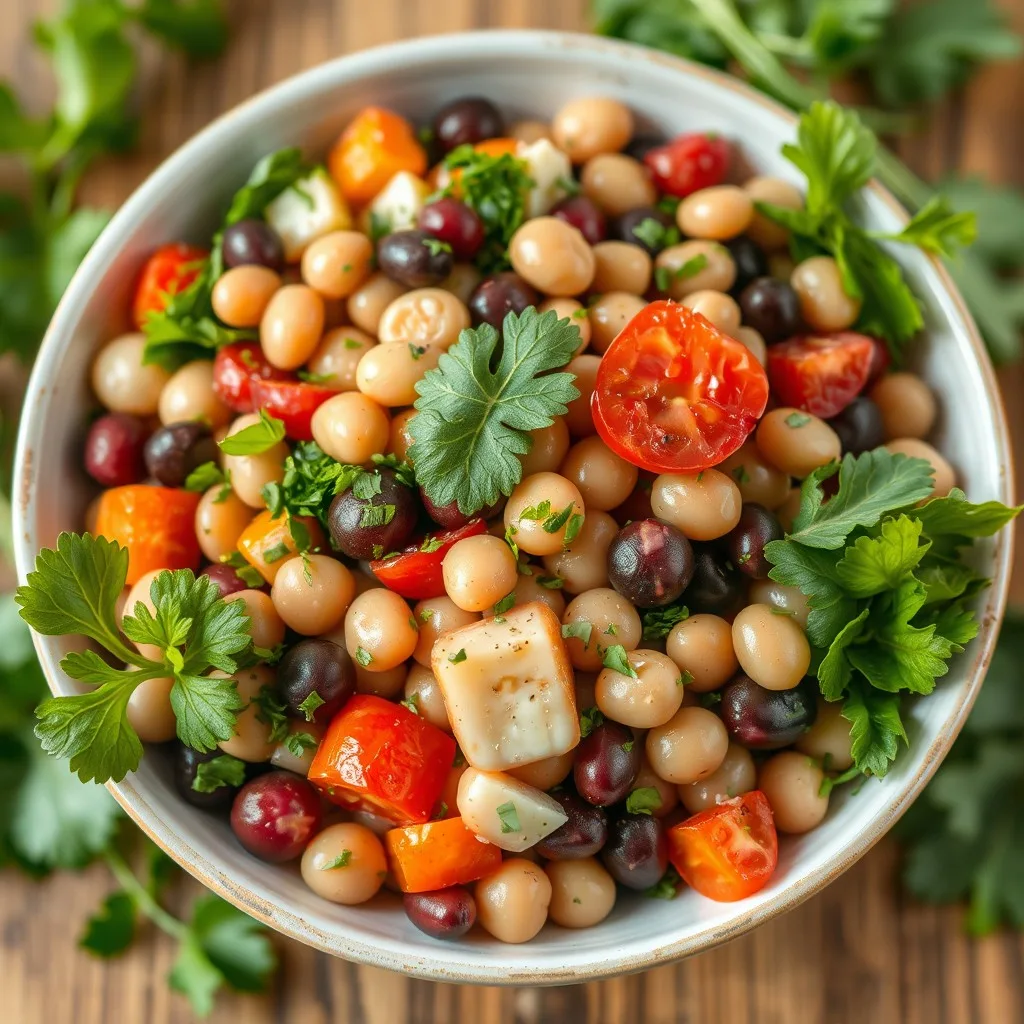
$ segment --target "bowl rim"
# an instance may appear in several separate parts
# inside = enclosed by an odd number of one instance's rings
[[[646,950],[643,955],[626,955],[614,948],[583,965],[514,972],[462,963],[439,947],[436,955],[410,963],[409,955],[348,935],[326,935],[294,913],[275,914],[276,904],[234,882],[182,840],[166,842],[149,820],[160,821],[130,777],[106,786],[130,818],[156,844],[209,889],[277,932],[346,960],[442,982],[547,985],[574,983],[653,968],[720,945],[790,910],[825,887],[862,857],[901,817],[937,769],[967,717],[988,667],[1006,605],[1013,549],[1013,530],[1002,530],[995,540],[992,584],[979,615],[980,632],[974,643],[964,694],[925,753],[920,768],[901,791],[893,793],[880,813],[826,865],[796,879],[769,904],[741,913],[725,927],[707,925],[678,941]],[[231,121],[259,119],[263,107],[297,90],[331,81],[342,67],[349,77],[377,69],[387,60],[400,67],[402,61],[453,52],[504,53],[519,48],[567,49],[606,57],[659,64],[683,76],[700,78],[748,103],[757,105],[796,126],[798,116],[746,83],[714,69],[644,47],[584,33],[548,30],[490,29],[437,35],[393,42],[342,55],[286,78],[223,113],[166,157],[121,205],[72,278],[47,329],[28,384],[15,456],[14,549],[19,583],[24,583],[38,551],[30,515],[36,433],[34,410],[49,381],[49,368],[72,342],[75,310],[83,307],[92,290],[93,269],[118,252],[123,231],[157,197],[165,185]],[[995,456],[1002,468],[999,499],[1008,504],[1014,499],[1014,472],[1005,410],[989,356],[965,302],[940,260],[929,256],[932,267],[962,323],[953,325],[965,338],[979,366],[985,391],[993,407]],[[33,632],[33,641],[51,692],[60,694],[58,663],[46,648],[46,639]],[[865,187],[903,224],[910,215],[887,189],[874,179]]]

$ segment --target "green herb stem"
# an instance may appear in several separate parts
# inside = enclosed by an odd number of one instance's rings
[[[113,848],[109,847],[102,852],[103,859],[111,872],[122,887],[129,895],[139,911],[164,932],[180,941],[185,941],[189,931],[188,926],[165,910],[147,889],[138,879],[125,860]]]

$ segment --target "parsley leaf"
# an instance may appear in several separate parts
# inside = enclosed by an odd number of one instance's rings
[[[520,457],[531,449],[530,431],[552,424],[554,417],[564,414],[568,403],[580,395],[570,373],[552,372],[567,365],[579,343],[579,329],[568,320],[559,320],[554,310],[540,315],[532,306],[519,315],[509,312],[503,324],[499,354],[499,333],[488,324],[461,332],[458,342],[441,357],[438,366],[417,383],[416,415],[408,425],[414,441],[409,453],[421,485],[435,505],[455,503],[464,514],[470,514],[512,492],[522,476]]]
[[[602,658],[604,667],[633,678],[638,678],[637,673],[628,659],[628,655],[624,647],[620,643],[607,647]]]
[[[184,485],[186,490],[201,493],[219,484],[224,484],[226,479],[224,473],[216,463],[211,461],[202,464],[188,474]]]
[[[298,710],[303,713],[306,721],[310,722],[314,721],[315,715],[317,710],[326,703],[316,690],[312,690],[309,694],[298,707]]]
[[[260,454],[267,451],[284,439],[286,432],[284,422],[272,416],[264,410],[259,409],[259,422],[246,427],[241,430],[222,439],[218,445],[225,454],[237,456]]]
[[[136,919],[135,904],[131,896],[123,890],[117,890],[105,899],[98,910],[88,919],[85,932],[78,941],[79,947],[101,958],[108,958],[119,955],[127,950],[134,940]]]
[[[351,860],[352,852],[345,848],[341,853],[329,861],[320,866],[319,870],[334,870],[348,866]]]
[[[973,245],[977,235],[977,222],[975,214],[956,211],[946,196],[935,195],[914,216],[910,222],[896,235],[888,237],[897,242],[914,245],[933,255],[952,256],[958,248]]]
[[[661,879],[654,885],[644,890],[644,896],[648,898],[671,900],[677,895],[682,880],[674,866],[670,865]]]
[[[245,762],[231,755],[221,754],[207,761],[199,762],[196,767],[196,773],[192,783],[192,790],[201,793],[211,793],[222,787],[239,787],[245,782]]]
[[[851,724],[851,751],[855,766],[859,771],[882,778],[887,772],[890,764],[896,758],[900,741],[907,744],[908,740],[900,715],[900,699],[898,694],[881,692],[859,682],[850,688],[843,705],[842,714]]]
[[[562,637],[567,639],[572,638],[579,639],[585,648],[589,647],[590,642],[593,630],[593,623],[582,621],[573,621],[562,625],[561,632]]]
[[[596,706],[582,712],[580,716],[580,730],[581,738],[586,738],[596,728],[603,724],[604,716]]]
[[[642,639],[647,640],[654,640],[666,638],[676,624],[690,616],[687,607],[679,603],[656,608],[645,609],[641,615],[643,628]]]
[[[919,544],[923,526],[920,520],[902,516],[882,522],[880,535],[876,537],[862,536],[846,548],[844,556],[836,565],[837,580],[846,592],[854,598],[866,598],[896,588],[905,582],[929,549],[930,543]]]
[[[515,805],[511,800],[495,808],[500,821],[502,834],[516,833],[522,831],[522,827],[519,818]]]
[[[662,802],[659,791],[653,787],[641,787],[630,792],[626,800],[626,809],[628,813],[650,815],[656,810],[660,809]]]

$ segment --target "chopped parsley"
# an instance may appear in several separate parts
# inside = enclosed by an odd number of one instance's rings
[[[495,808],[501,824],[501,834],[517,833],[522,831],[521,825],[515,805],[511,800]]]

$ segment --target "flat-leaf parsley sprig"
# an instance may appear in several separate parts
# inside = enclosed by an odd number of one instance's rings
[[[551,425],[555,417],[566,414],[568,403],[580,396],[571,373],[553,372],[566,366],[580,344],[579,328],[568,319],[559,319],[553,310],[542,314],[530,306],[521,314],[507,313],[500,334],[489,323],[461,331],[458,342],[440,358],[439,366],[417,383],[416,415],[408,425],[414,441],[409,453],[419,483],[438,507],[455,501],[467,516],[511,493],[523,476],[519,456],[528,454],[532,442],[528,432]]]
[[[238,668],[238,658],[253,649],[244,602],[223,600],[213,582],[188,570],[164,570],[153,580],[150,593],[156,613],[140,602],[118,625],[116,603],[125,585],[128,567],[128,550],[101,537],[61,533],[55,549],[43,549],[16,598],[24,620],[41,635],[84,635],[128,667],[115,669],[94,650],[68,653],[61,662],[61,669],[72,678],[96,688],[79,695],[45,699],[37,709],[36,734],[47,754],[70,758],[70,767],[84,781],[118,781],[138,767],[143,746],[127,719],[127,702],[137,686],[148,679],[174,677],[170,698],[181,742],[203,752],[233,735],[237,713],[245,705],[230,674]],[[154,646],[160,653],[158,661],[144,657],[122,638],[122,634],[134,642]],[[223,671],[228,678],[209,675],[211,668]]]

